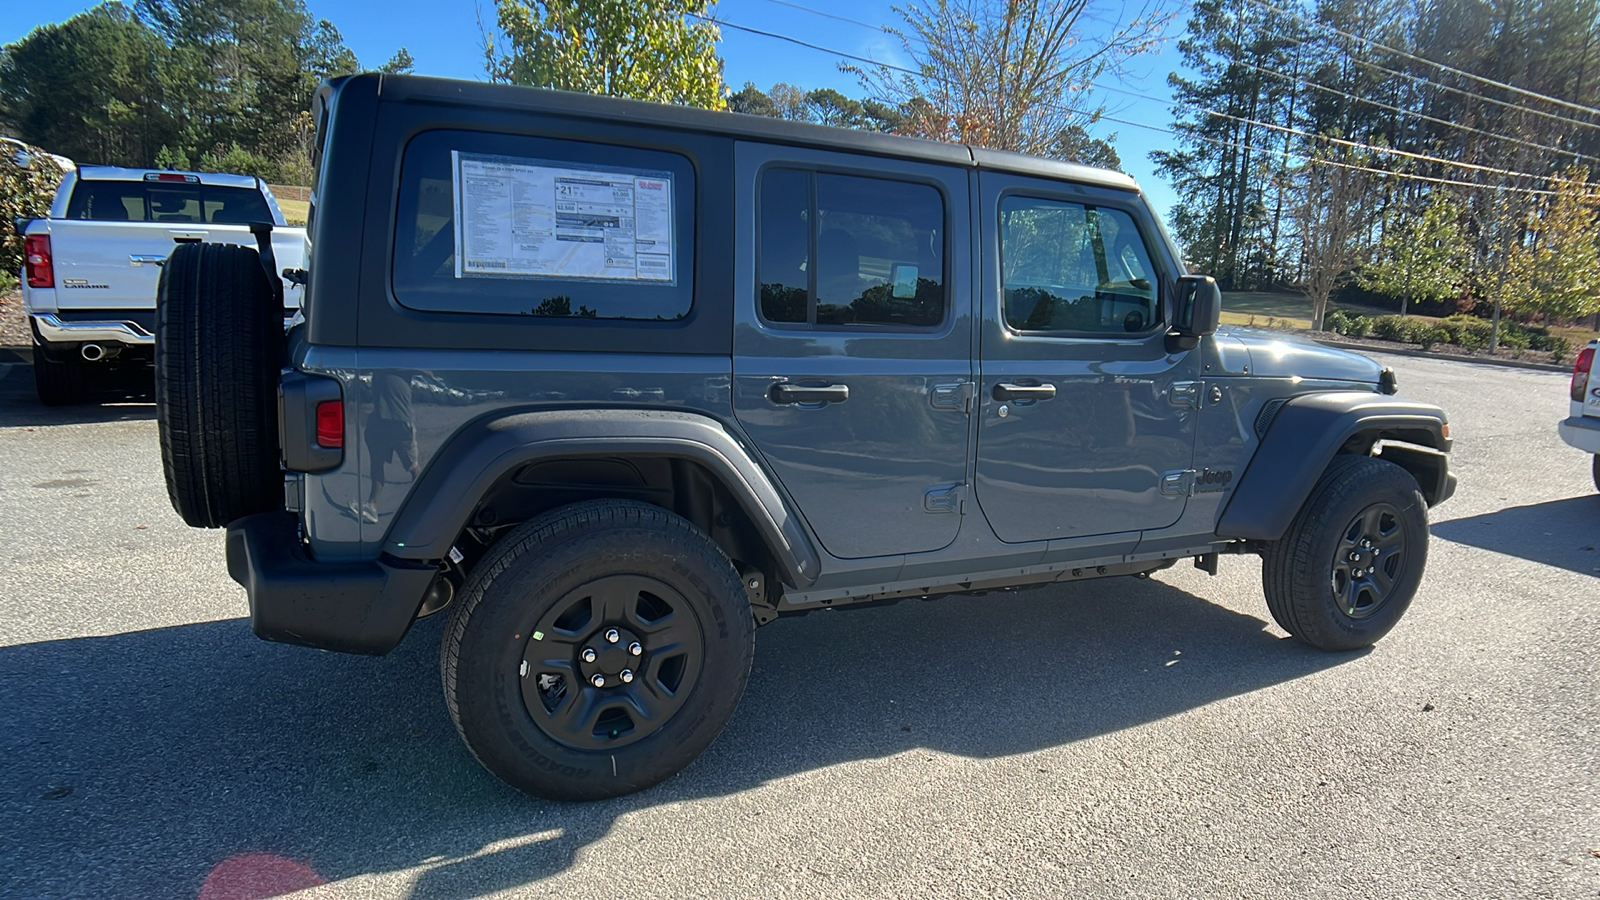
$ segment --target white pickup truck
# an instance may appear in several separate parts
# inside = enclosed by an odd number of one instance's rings
[[[1600,340],[1591,340],[1575,359],[1570,388],[1570,415],[1558,424],[1559,434],[1566,443],[1591,455],[1593,476],[1596,488],[1600,490],[1600,374],[1596,374],[1596,356],[1600,354]]]
[[[271,240],[277,271],[303,269],[306,229],[289,226],[265,182],[251,176],[84,166],[64,175],[47,217],[15,223],[24,240],[26,259],[22,281],[24,306],[32,324],[35,382],[40,399],[47,404],[69,404],[86,400],[96,367],[147,373],[153,357],[157,286],[162,266],[176,243],[207,242],[257,246],[249,224],[272,222]],[[291,318],[300,306],[301,287],[284,278],[284,318]]]

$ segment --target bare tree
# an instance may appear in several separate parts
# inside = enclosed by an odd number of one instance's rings
[[[994,148],[1074,158],[1082,154],[1082,130],[1100,117],[1104,108],[1092,99],[1093,80],[1122,73],[1130,59],[1156,49],[1173,15],[1164,11],[1165,0],[1150,0],[1130,19],[1101,27],[1101,20],[1090,15],[1091,0],[914,0],[897,10],[905,25],[885,30],[899,38],[913,65],[899,70],[885,66],[869,69],[852,68],[875,99],[898,107],[909,114],[903,131],[932,139],[962,141]]]
[[[1312,330],[1321,331],[1328,301],[1335,288],[1348,278],[1362,256],[1358,237],[1366,231],[1371,215],[1370,201],[1371,173],[1353,167],[1365,165],[1361,159],[1345,151],[1337,158],[1319,157],[1302,168],[1299,175],[1301,194],[1293,216],[1299,229],[1304,290],[1312,302]]]

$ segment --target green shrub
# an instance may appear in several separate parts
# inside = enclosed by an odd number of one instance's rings
[[[1558,363],[1562,363],[1570,356],[1572,349],[1572,345],[1570,340],[1564,337],[1556,336],[1550,336],[1550,350],[1553,362]]]
[[[1379,339],[1407,343],[1422,343],[1431,326],[1421,320],[1397,315],[1387,315],[1375,318],[1372,323],[1372,334]]]
[[[1371,333],[1372,319],[1357,314],[1348,317],[1345,335],[1357,338],[1365,338]]]
[[[1435,325],[1423,328],[1418,338],[1418,342],[1422,344],[1424,350],[1431,350],[1436,344],[1450,344],[1450,332],[1443,327]]]
[[[1517,354],[1530,349],[1530,338],[1528,334],[1522,331],[1513,329],[1503,329],[1499,342],[1500,346]]]
[[[1323,331],[1342,335],[1347,333],[1350,321],[1348,316],[1340,310],[1334,310],[1324,315]]]
[[[15,235],[12,227],[13,219],[46,216],[62,174],[58,166],[42,151],[35,150],[30,153],[29,166],[18,166],[11,151],[0,152],[0,295],[16,288],[16,278],[23,265],[23,239]]]

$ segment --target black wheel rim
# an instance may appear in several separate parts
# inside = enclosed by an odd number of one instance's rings
[[[1384,607],[1393,595],[1407,565],[1408,532],[1399,508],[1390,503],[1381,502],[1366,507],[1350,522],[1341,535],[1336,549],[1331,576],[1333,594],[1341,613],[1352,619],[1365,619],[1375,614]]]
[[[528,638],[518,672],[524,705],[536,725],[551,739],[574,749],[609,750],[631,744],[659,730],[678,712],[693,689],[706,650],[699,616],[680,592],[656,578],[638,575],[615,575],[598,578],[566,594],[541,618]]]

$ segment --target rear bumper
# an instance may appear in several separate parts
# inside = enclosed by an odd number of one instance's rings
[[[155,336],[135,321],[64,321],[55,314],[37,313],[31,317],[40,340],[51,343],[119,343],[131,345],[154,345]]]
[[[1593,454],[1600,454],[1600,418],[1588,416],[1572,416],[1558,423],[1558,434],[1567,444],[1585,452]]]
[[[376,655],[386,653],[400,642],[414,620],[427,591],[439,571],[437,566],[388,559],[356,563],[320,563],[309,558],[299,540],[296,517],[286,512],[269,512],[241,518],[227,528],[226,550],[229,575],[248,591],[252,631],[262,639],[334,651]]]

